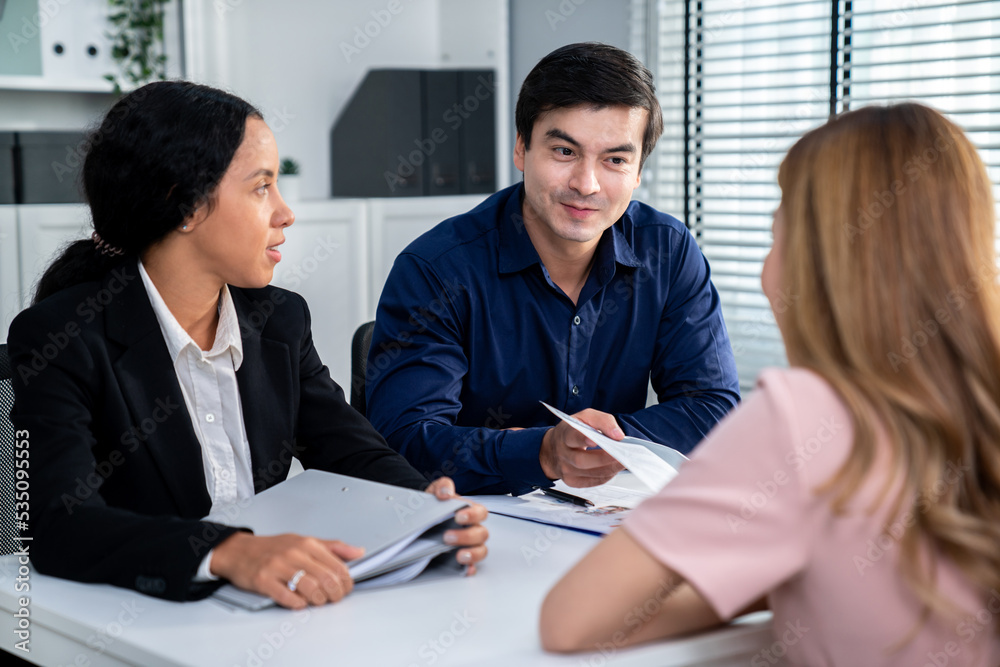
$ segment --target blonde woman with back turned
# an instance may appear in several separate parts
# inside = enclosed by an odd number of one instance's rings
[[[784,340],[791,368],[764,370],[752,395],[708,436],[677,479],[637,509],[549,592],[541,612],[541,643],[551,651],[593,650],[610,642],[617,647],[698,630],[768,605],[774,612],[775,643],[751,664],[775,664],[781,656],[794,665],[997,666],[1000,662],[1000,295],[994,246],[995,215],[990,182],[975,149],[959,128],[931,109],[913,103],[849,111],[803,137],[791,148],[778,173],[783,199],[773,218],[773,248],[764,264],[762,282]]]

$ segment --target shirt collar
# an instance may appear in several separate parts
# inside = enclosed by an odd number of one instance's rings
[[[610,229],[611,234],[610,236],[614,262],[618,264],[632,268],[638,268],[643,265],[635,253],[632,245],[623,232],[623,225],[616,223]],[[628,208],[623,215],[623,219],[628,218],[631,223],[631,218]],[[607,230],[602,242],[608,237]],[[632,229],[633,227],[630,223],[627,228]]]
[[[524,187],[523,182],[513,189],[503,207],[500,223],[499,248],[499,273],[515,273],[541,261],[531,241],[524,224],[522,209]],[[630,243],[623,233],[619,220],[604,232],[598,246],[595,266],[601,274],[613,275],[615,263],[636,269],[642,265]],[[630,214],[627,209],[622,218],[628,218]]]
[[[524,191],[523,182],[512,189],[503,207],[499,228],[499,262],[498,269],[500,274],[518,272],[534,264],[541,264],[540,258],[532,243],[525,226],[522,211],[522,202]]]
[[[154,311],[173,363],[176,364],[178,357],[185,348],[191,346],[196,353],[206,358],[217,356],[227,351],[231,353],[234,370],[238,370],[242,363],[243,351],[238,319],[232,297],[227,285],[221,289],[219,303],[219,321],[212,349],[206,352],[201,350],[172,314],[139,260],[139,272]]]

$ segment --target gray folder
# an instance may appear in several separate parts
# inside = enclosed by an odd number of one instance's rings
[[[452,499],[442,501],[427,493],[322,471],[307,470],[256,495],[235,512],[227,512],[226,524],[252,529],[257,536],[295,533],[323,539],[334,539],[367,549],[364,556],[347,564],[355,582],[374,577],[457,548],[444,544],[442,535],[446,527],[456,527],[452,520],[457,511],[468,506],[464,500]],[[270,603],[266,598],[227,586],[216,592],[216,597],[245,608],[260,608]]]

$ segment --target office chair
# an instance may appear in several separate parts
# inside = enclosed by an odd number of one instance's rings
[[[14,539],[19,535],[15,525],[15,433],[10,417],[14,399],[11,383],[12,371],[6,344],[0,344],[0,555],[12,554],[20,551],[20,544]]]
[[[351,372],[350,405],[366,417],[366,383],[367,363],[374,325],[374,321],[370,321],[361,325],[356,331],[352,339],[351,354]]]

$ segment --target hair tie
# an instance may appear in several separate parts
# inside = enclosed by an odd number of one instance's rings
[[[102,255],[115,256],[123,255],[125,251],[112,245],[103,240],[96,230],[92,233],[91,238],[97,248]]]

